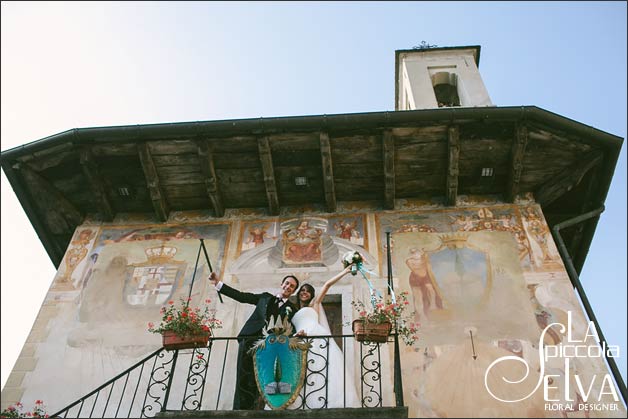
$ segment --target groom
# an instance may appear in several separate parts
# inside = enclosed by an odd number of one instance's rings
[[[266,292],[259,294],[241,292],[225,284],[220,280],[214,271],[208,278],[214,285],[219,292],[239,302],[255,305],[255,309],[238,334],[239,348],[237,362],[236,385],[233,406],[233,410],[253,410],[262,406],[258,404],[260,397],[254,374],[253,359],[247,352],[262,335],[262,331],[272,315],[275,319],[279,316],[286,318],[290,321],[299,308],[287,299],[298,289],[299,283],[296,277],[289,275],[283,278],[280,290],[274,294]]]

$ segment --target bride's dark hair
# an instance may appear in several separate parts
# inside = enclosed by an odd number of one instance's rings
[[[314,287],[309,284],[305,283],[300,288],[298,293],[297,294],[297,301],[300,309],[301,308],[307,306],[308,306],[315,296],[315,291]],[[302,302],[299,297],[300,292],[304,289],[305,289],[310,293],[311,297],[307,302],[303,303]]]

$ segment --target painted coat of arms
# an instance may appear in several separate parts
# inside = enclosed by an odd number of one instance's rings
[[[284,409],[296,400],[304,383],[306,368],[306,357],[310,344],[297,337],[290,336],[292,332],[292,326],[288,320],[280,317],[275,321],[272,317],[264,332],[264,338],[260,339],[251,349],[254,364],[255,376],[258,388],[266,403],[272,410]]]
[[[294,219],[282,223],[283,259],[284,263],[288,265],[295,265],[322,262],[323,256],[322,236],[327,227],[327,220],[319,219],[298,220]]]
[[[147,249],[145,251],[148,260],[144,263],[131,265],[127,270],[127,277],[125,285],[124,294],[126,302],[132,306],[138,306],[161,305],[171,298],[181,279],[187,265],[185,261],[177,261],[173,259],[178,250],[175,247],[162,245],[161,246]]]

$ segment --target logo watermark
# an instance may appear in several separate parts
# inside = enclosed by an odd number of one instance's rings
[[[525,359],[515,356],[507,356],[501,357],[492,362],[486,370],[484,380],[485,387],[491,396],[497,400],[507,403],[512,403],[522,401],[532,396],[542,384],[546,411],[615,411],[619,409],[618,403],[601,403],[603,395],[610,395],[615,402],[619,402],[619,398],[610,374],[606,373],[600,382],[597,375],[588,383],[584,382],[578,374],[573,374],[577,392],[577,401],[572,398],[570,393],[570,363],[572,358],[601,358],[605,356],[615,358],[620,356],[620,347],[613,345],[599,344],[600,340],[593,322],[589,322],[586,332],[582,340],[574,339],[571,332],[572,311],[567,311],[567,327],[561,323],[553,323],[544,328],[539,339],[538,352],[540,368],[539,379],[531,392],[523,397],[511,400],[498,397],[491,389],[488,382],[488,376],[493,367],[506,361],[514,361],[525,365],[525,374],[520,380],[512,380],[502,377],[503,381],[508,384],[518,384],[526,380],[530,373],[530,367]],[[554,394],[550,394],[550,390],[559,390],[558,386],[553,385],[560,379],[561,375],[545,374],[545,363],[552,359],[563,358],[565,375],[563,384],[564,394],[564,400],[552,398]],[[558,326],[562,334],[567,333],[567,342],[556,345],[543,346],[545,333],[554,326]],[[589,401],[594,389],[598,389],[597,400]],[[588,346],[585,341],[590,337],[594,338],[596,343]]]

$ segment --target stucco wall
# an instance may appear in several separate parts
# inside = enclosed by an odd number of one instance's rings
[[[168,301],[187,296],[194,275],[193,304],[209,299],[224,324],[218,336],[235,336],[252,308],[226,298],[222,305],[205,279],[209,271],[202,256],[194,277],[200,237],[204,239],[213,268],[232,286],[252,292],[277,289],[282,276],[291,273],[318,288],[342,268],[339,256],[352,249],[365,254],[367,267],[380,274],[370,276],[377,289],[386,290],[386,231],[392,232],[393,270],[396,292],[408,290],[416,321],[421,322],[420,341],[413,347],[402,347],[404,395],[411,417],[502,416],[515,417],[562,417],[563,412],[549,410],[543,396],[543,384],[533,391],[541,375],[552,375],[549,396],[565,403],[565,374],[574,411],[566,414],[586,415],[578,410],[578,400],[587,400],[575,381],[579,380],[587,392],[592,381],[588,402],[598,402],[598,396],[610,387],[599,387],[607,371],[601,358],[572,358],[566,373],[564,359],[539,362],[539,338],[545,329],[544,345],[568,344],[566,335],[552,322],[571,323],[572,340],[582,339],[588,327],[539,207],[531,200],[510,204],[462,199],[461,206],[452,209],[425,202],[401,202],[399,211],[376,211],[364,204],[345,204],[333,215],[306,209],[269,218],[252,211],[231,210],[219,221],[202,213],[172,213],[167,224],[151,224],[139,216],[120,217],[108,225],[88,221],[77,229],[22,352],[2,393],[3,406],[18,400],[45,399],[49,414],[58,410],[119,373],[161,346],[161,337],[147,332],[147,322],[160,320],[159,308]],[[330,293],[341,295],[343,322],[351,321],[351,298],[369,298],[367,282],[359,277],[344,278]],[[286,246],[301,229],[319,234],[313,246]],[[591,417],[626,416],[622,407],[619,411],[585,412]],[[523,377],[525,363],[531,367],[530,375],[519,384],[506,384],[501,377],[517,380]],[[501,362],[484,377],[491,364],[506,355],[520,359]],[[389,390],[384,395],[384,405],[395,403]],[[391,353],[385,351],[384,368],[390,368]],[[612,394],[603,394],[600,402],[613,403]],[[351,357],[358,347],[351,344],[344,348]],[[233,376],[223,383],[226,389],[233,388]],[[230,408],[228,399],[220,407]],[[596,343],[589,335],[587,345]],[[344,333],[351,333],[349,326],[344,326]]]

